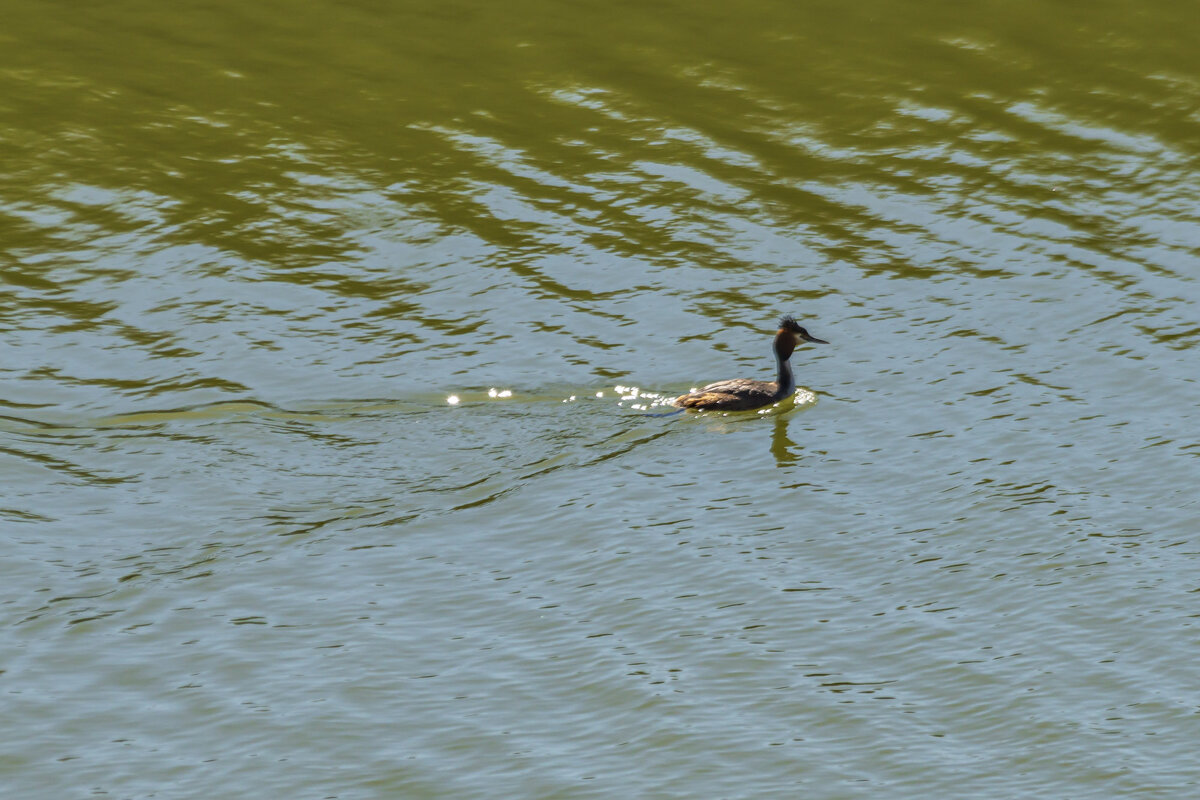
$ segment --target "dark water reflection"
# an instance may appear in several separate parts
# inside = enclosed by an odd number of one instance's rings
[[[7,719],[0,778],[17,795],[189,796],[254,789],[280,796],[605,796],[937,795],[1186,796],[1195,785],[1196,413],[1200,85],[1193,65],[1198,19],[1169,4],[884,4],[447,4],[423,9],[366,3],[76,7],[9,3],[0,40],[0,325],[0,522]],[[836,344],[796,354],[798,377],[820,400],[763,417],[652,417],[654,399],[718,377],[770,376],[770,324],[789,311]]]

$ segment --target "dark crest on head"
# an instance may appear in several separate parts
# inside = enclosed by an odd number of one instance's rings
[[[794,332],[799,332],[803,330],[791,315],[784,315],[779,321],[778,327],[783,330]]]

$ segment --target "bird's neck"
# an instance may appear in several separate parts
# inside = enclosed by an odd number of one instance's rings
[[[794,393],[795,389],[795,381],[790,362],[790,357],[782,357],[777,353],[778,374],[777,381],[778,386],[776,394],[777,398],[781,399]]]

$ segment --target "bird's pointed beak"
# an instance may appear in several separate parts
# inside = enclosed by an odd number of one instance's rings
[[[812,343],[825,344],[829,344],[829,342],[824,340],[819,339],[810,335],[805,332],[800,334],[801,338],[808,342]]]

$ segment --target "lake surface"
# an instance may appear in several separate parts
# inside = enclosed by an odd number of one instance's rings
[[[0,47],[0,705],[0,780],[6,798],[127,798],[1184,797],[1200,792],[1200,412],[1200,16],[1180,4],[1152,2],[813,3],[283,2],[114,3],[4,2]],[[803,346],[794,359],[803,393],[768,413],[662,415],[661,399],[724,377],[774,377],[769,340],[783,312],[832,344]]]

